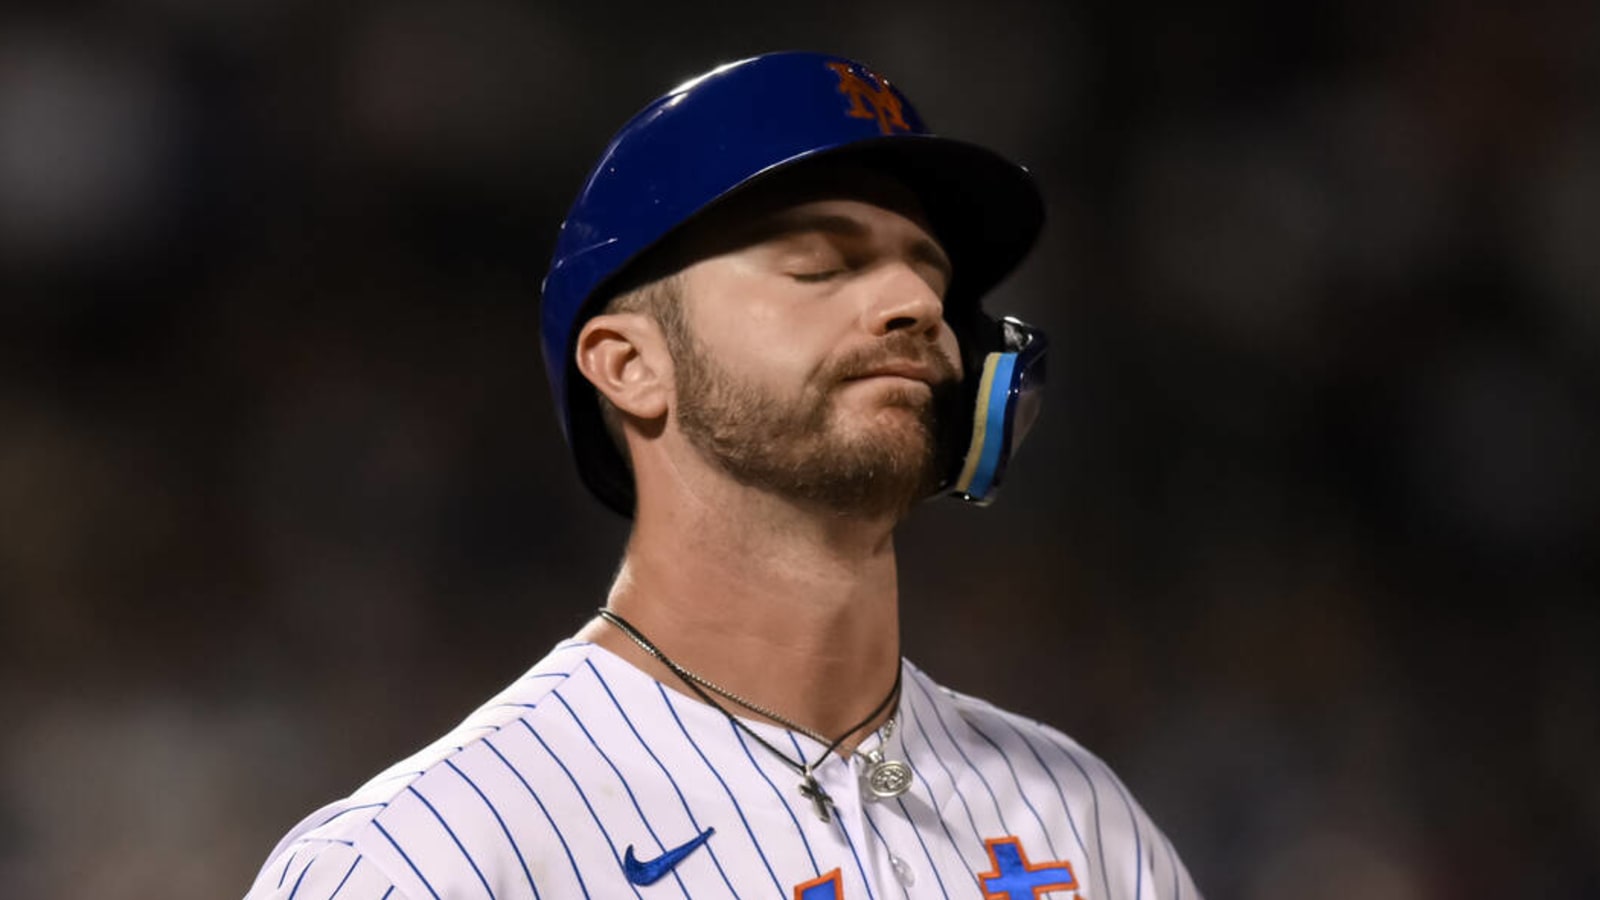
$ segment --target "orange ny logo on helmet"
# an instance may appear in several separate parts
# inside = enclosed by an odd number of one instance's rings
[[[850,99],[850,105],[846,115],[856,118],[877,119],[880,131],[885,135],[900,131],[911,131],[910,127],[903,117],[901,102],[884,79],[869,70],[864,70],[866,78],[858,74],[849,63],[834,61],[825,64],[839,76],[839,91]]]

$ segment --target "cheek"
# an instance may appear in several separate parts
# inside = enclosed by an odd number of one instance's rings
[[[701,343],[701,350],[712,358],[719,369],[735,383],[753,388],[774,399],[785,399],[799,396],[807,390],[825,356],[814,350],[809,336],[793,323],[776,316],[752,309],[715,335],[705,335]]]
[[[730,372],[740,372],[760,383],[793,390],[814,376],[828,359],[829,349],[839,343],[840,337],[823,316],[799,314],[807,311],[799,304],[782,302],[766,297],[751,297],[742,303],[732,303],[718,325],[703,333],[705,349],[714,353]]]

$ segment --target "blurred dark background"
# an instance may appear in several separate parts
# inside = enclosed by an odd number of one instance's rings
[[[651,97],[717,63],[776,48],[824,49],[863,58],[901,85],[940,131],[987,142],[1034,168],[1052,203],[1044,244],[987,305],[1046,326],[1055,341],[1049,408],[992,510],[928,503],[901,540],[907,654],[941,679],[1062,727],[1113,763],[1169,834],[1210,898],[1600,898],[1600,475],[1600,3],[837,2],[739,7],[710,4],[247,0],[8,4],[0,19],[0,896],[238,897],[277,838],[300,817],[441,732],[581,623],[601,599],[626,528],[581,492],[553,421],[537,351],[536,293],[563,211],[610,132]]]

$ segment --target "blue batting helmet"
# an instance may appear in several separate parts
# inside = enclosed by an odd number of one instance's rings
[[[860,63],[831,55],[784,51],[722,65],[655,100],[625,124],[604,150],[561,226],[552,263],[542,285],[542,351],[561,422],[585,485],[609,507],[630,516],[635,499],[631,474],[603,425],[595,391],[575,368],[575,340],[584,322],[602,309],[630,265],[676,229],[743,187],[810,160],[856,156],[886,170],[915,193],[953,266],[953,279],[945,299],[946,315],[961,341],[967,364],[968,411],[974,416],[970,443],[944,485],[968,500],[990,500],[1011,452],[1033,419],[1043,375],[1044,335],[1013,319],[991,320],[977,307],[980,297],[1008,274],[1029,251],[1043,224],[1043,201],[1028,171],[986,148],[932,135],[911,103],[897,88]]]

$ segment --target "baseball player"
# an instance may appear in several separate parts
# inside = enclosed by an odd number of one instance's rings
[[[260,870],[249,897],[365,898],[1037,898],[1175,900],[1200,896],[1172,847],[1105,764],[1059,732],[941,687],[899,655],[894,529],[915,502],[938,493],[988,503],[1037,411],[1045,337],[1019,320],[988,318],[978,300],[1025,256],[1042,225],[1043,204],[1028,172],[987,149],[931,135],[904,94],[862,63],[797,52],[765,55],[720,67],[656,100],[623,126],[594,167],[564,223],[543,289],[542,344],[558,410],[585,485],[634,525],[615,584],[596,618],[446,736],[293,827]]]

